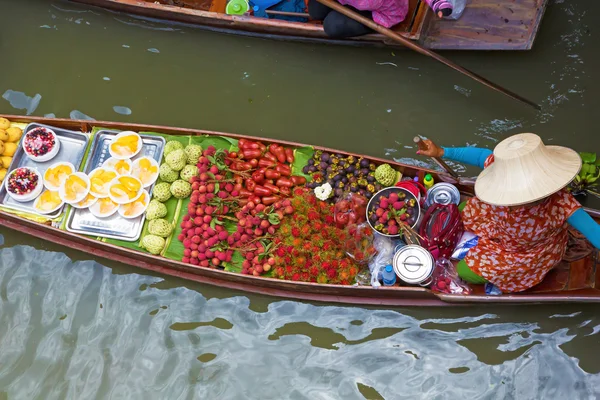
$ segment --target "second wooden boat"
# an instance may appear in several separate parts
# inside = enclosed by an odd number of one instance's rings
[[[98,257],[119,262],[146,270],[225,288],[285,298],[346,304],[400,306],[412,305],[429,306],[490,303],[504,304],[563,303],[577,303],[600,302],[600,253],[584,241],[574,238],[565,260],[555,267],[540,285],[521,293],[497,296],[486,295],[482,287],[475,285],[473,295],[458,295],[438,293],[422,287],[400,286],[375,288],[368,286],[359,286],[297,282],[242,274],[211,268],[204,268],[161,256],[157,256],[138,250],[135,243],[127,246],[108,240],[99,240],[95,237],[74,233],[55,227],[51,223],[32,220],[4,208],[0,212],[0,225],[39,238]],[[14,122],[29,124],[35,122],[82,133],[91,138],[100,129],[119,131],[153,132],[162,135],[193,137],[221,137],[235,139],[249,138],[239,135],[192,129],[113,122],[38,118],[9,115],[0,115]],[[417,176],[421,178],[428,173],[432,174],[435,180],[455,183],[463,195],[473,195],[472,180],[462,179],[458,182],[450,177],[433,171],[362,155],[334,151],[338,153],[365,158],[377,163],[388,163],[407,176]],[[587,211],[596,218],[600,218],[600,201],[591,197],[580,199]],[[305,148],[302,144],[264,139],[258,139],[265,143],[273,143],[298,148]],[[333,151],[329,149],[314,147],[315,150]]]
[[[530,50],[536,38],[548,0],[483,0],[469,1],[463,15],[459,20],[439,20],[422,0],[409,0],[409,14],[402,23],[393,28],[396,32],[428,48],[438,50]],[[71,0],[79,3],[83,3],[139,16],[192,24],[204,29],[231,34],[289,41],[360,46],[378,46],[399,47],[381,34],[372,34],[350,39],[337,40],[327,37],[321,24],[315,21],[301,22],[293,22],[272,18],[260,18],[252,16],[233,16],[225,14],[226,0]]]

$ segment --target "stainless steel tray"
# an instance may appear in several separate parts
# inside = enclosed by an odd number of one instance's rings
[[[32,167],[37,169],[42,176],[49,167],[58,162],[71,162],[77,171],[79,169],[89,140],[88,134],[76,131],[67,130],[37,123],[31,123],[25,128],[8,170],[7,175],[15,169],[22,167]],[[24,152],[21,142],[29,131],[38,127],[45,127],[53,130],[57,135],[60,142],[60,149],[56,156],[50,160],[43,162],[37,162],[30,159]],[[33,206],[35,199],[28,202],[17,202],[9,196],[3,183],[0,190],[0,204],[8,208],[44,216],[52,219],[57,217],[62,213],[64,206],[50,214],[41,214],[35,210]]]
[[[139,239],[145,219],[145,214],[133,219],[122,218],[118,213],[106,218],[98,218],[91,214],[88,209],[72,209],[66,224],[66,229],[71,232],[132,242]],[[86,164],[83,171],[87,174],[99,166],[111,156],[108,149],[110,140],[120,131],[100,130],[95,135]],[[160,165],[165,143],[165,138],[158,136],[142,134],[143,146],[141,151],[132,160],[145,156],[153,157]],[[151,195],[152,185],[149,191]]]

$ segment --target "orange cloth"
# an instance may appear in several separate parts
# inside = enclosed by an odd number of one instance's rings
[[[563,190],[548,197],[544,202],[531,207],[524,206],[511,210],[507,207],[489,205],[474,197],[469,200],[462,214],[465,228],[479,236],[479,243],[465,256],[465,261],[471,270],[494,284],[504,292],[519,292],[532,287],[541,282],[547,273],[563,258],[568,243],[568,230],[567,219],[581,206],[569,192]],[[486,167],[493,162],[493,155],[486,162]]]

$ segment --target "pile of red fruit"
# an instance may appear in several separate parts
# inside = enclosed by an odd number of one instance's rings
[[[232,161],[231,170],[240,173],[240,179],[236,182],[244,184],[244,189],[240,190],[241,197],[247,198],[255,203],[272,204],[281,199],[291,195],[291,189],[296,186],[306,185],[306,177],[292,175],[291,165],[294,161],[293,150],[273,143],[267,147],[261,142],[240,139],[238,143],[239,152],[229,152],[229,157]]]
[[[388,196],[384,195],[374,198],[369,206],[369,221],[372,227],[379,232],[388,235],[398,235],[403,225],[413,226],[418,216],[417,201],[412,194],[400,188],[390,188]]]
[[[234,252],[238,251],[245,260],[242,265],[242,273],[258,276],[270,270],[274,262],[270,256],[273,250],[270,241],[284,216],[294,213],[290,200],[286,199],[274,201],[268,205],[260,202],[256,203],[251,199],[242,197],[243,172],[238,172],[231,168],[234,161],[228,152],[216,149],[210,145],[203,153],[197,164],[199,171],[198,176],[191,178],[192,192],[188,206],[188,214],[184,216],[181,225],[182,231],[177,238],[184,244],[183,262],[204,267],[224,267],[232,261]]]
[[[24,139],[24,147],[26,152],[31,155],[36,157],[40,157],[45,155],[53,149],[56,143],[56,139],[54,134],[47,129],[43,127],[39,127],[32,130],[27,133]]]
[[[32,170],[26,167],[16,169],[9,177],[8,182],[8,190],[13,193],[17,195],[26,195],[31,192],[37,187],[38,183],[38,174]]]
[[[342,198],[343,199],[337,201],[334,208],[334,219],[337,226],[341,228],[349,224],[359,224],[366,221],[366,209],[368,201],[366,197],[357,193],[349,193]]]

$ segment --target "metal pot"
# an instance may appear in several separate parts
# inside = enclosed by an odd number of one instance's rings
[[[435,263],[433,257],[427,250],[420,246],[416,245],[408,245],[398,250],[393,257],[393,267],[398,277],[405,283],[413,285],[427,286],[432,283],[432,276]]]

